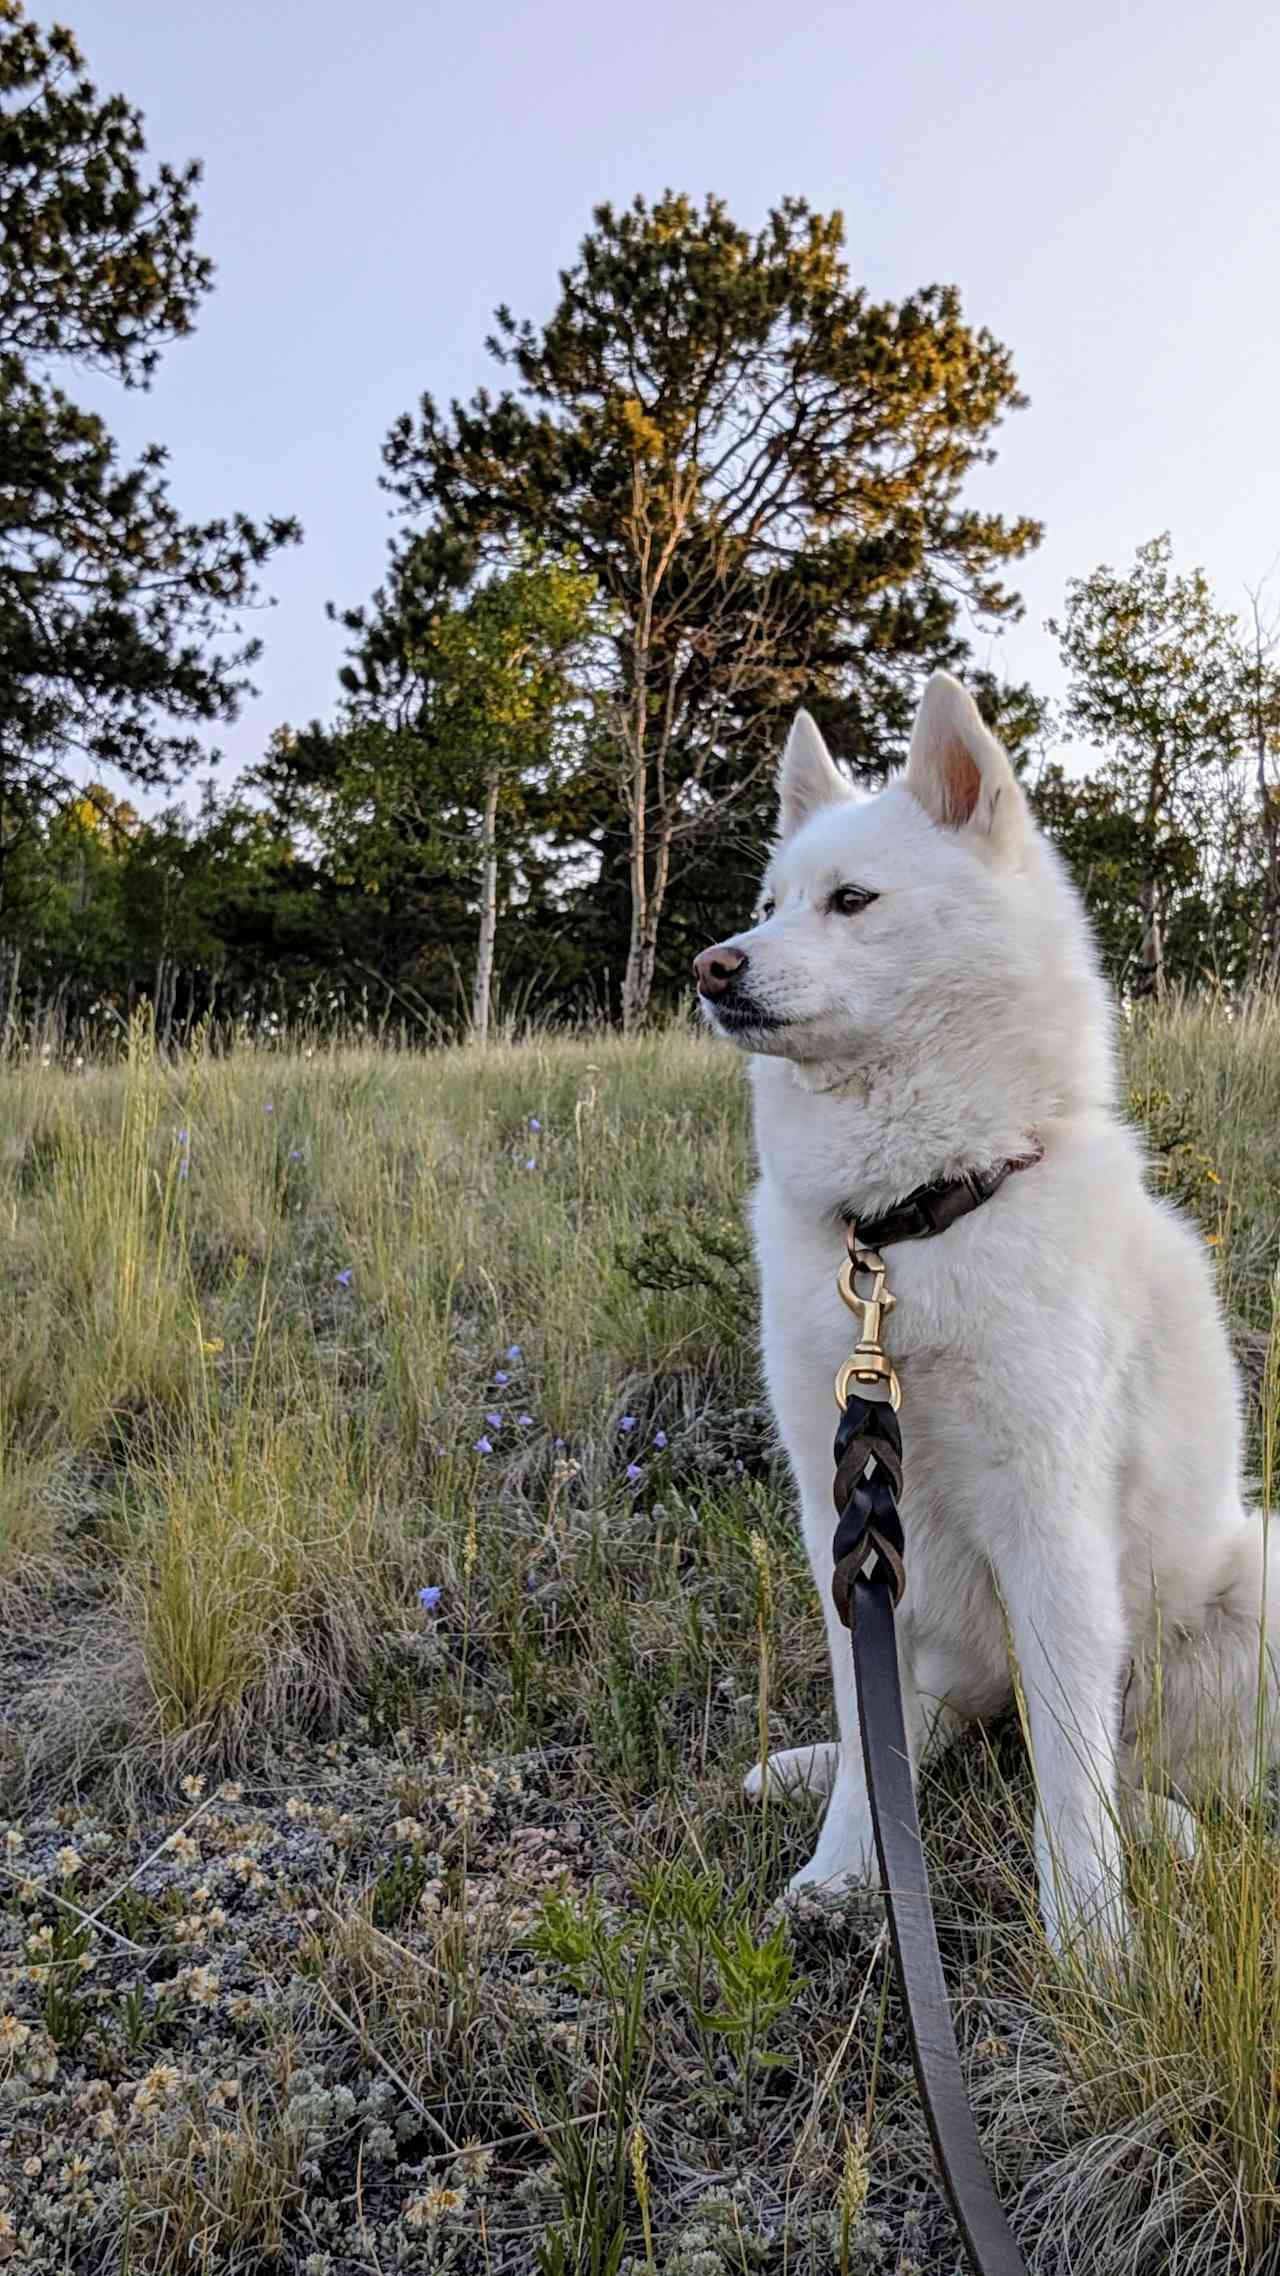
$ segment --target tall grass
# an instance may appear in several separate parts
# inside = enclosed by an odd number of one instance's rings
[[[668,1471],[655,1431],[674,1449],[698,1435],[713,1400],[727,1418],[752,1396],[750,1272],[737,1215],[743,1168],[743,1109],[737,1087],[699,1039],[675,1036],[626,1050],[612,1039],[417,1057],[369,1051],[264,1051],[161,1062],[140,1024],[122,1067],[73,1075],[36,1065],[8,1073],[3,1207],[10,1222],[0,1401],[0,1581],[12,1594],[59,1561],[105,1594],[136,1643],[154,1713],[140,1737],[198,1731],[205,1747],[292,1722],[304,1699],[334,1714],[385,1656],[388,1634],[416,1617],[417,1585],[458,1585],[478,1559],[477,1619],[516,1542],[521,1562],[556,1548],[557,1504],[614,1509],[623,1528],[637,1482]]]
[[[824,1637],[757,1382],[754,1280],[741,1217],[749,1170],[745,1092],[736,1062],[679,1028],[630,1044],[605,1034],[413,1052],[313,1043],[158,1056],[142,1024],[112,1067],[14,1063],[0,1078],[0,1594],[12,1614],[65,1623],[65,1652],[38,1677],[0,1752],[16,1802],[92,1783],[126,1816],[195,1774],[243,1773],[304,1734],[382,1745],[407,1832],[370,1880],[336,1896],[303,1949],[307,2063],[332,2070],[344,2044],[423,2116],[430,2159],[472,2139],[543,2144],[555,2206],[471,2262],[467,2235],[429,2229],[442,2266],[603,2270],[620,2251],[678,2276],[687,2269],[893,2267],[887,2231],[950,2251],[934,2215],[875,1908],[798,1920],[781,1940],[770,1908],[813,1842],[811,1802],[744,1803],[740,1776],[762,1749],[819,1739],[830,1725]],[[1265,1793],[1206,1819],[1194,1860],[1157,1835],[1130,1844],[1137,1941],[1124,1981],[1051,1965],[1036,1924],[1026,1841],[1027,1779],[1009,1737],[964,1749],[926,1782],[938,1899],[993,2146],[1039,2269],[1221,2273],[1280,2266],[1275,2150],[1280,2059],[1280,1872]],[[1160,1185],[1194,1213],[1214,1253],[1250,1396],[1252,1462],[1268,1509],[1279,1491],[1280,1011],[1262,1002],[1242,1011],[1176,1006],[1125,1031],[1127,1079]],[[289,2262],[302,2166],[265,2068],[212,2152],[204,2115],[123,2151],[132,2266],[174,2267],[232,2252]],[[511,1763],[537,1763],[594,1883],[509,1912],[476,1911],[471,1800],[441,1834],[421,1831],[451,1777],[471,1796]],[[551,2024],[515,2018],[511,1974],[521,1937]],[[474,2181],[414,2199],[432,2224]]]

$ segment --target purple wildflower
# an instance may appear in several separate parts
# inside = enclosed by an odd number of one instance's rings
[[[620,1418],[618,1426],[619,1431],[623,1434],[629,1433],[635,1426],[636,1418],[632,1415],[625,1415]]]
[[[536,1158],[531,1157],[526,1159],[525,1164],[526,1170],[536,1170],[537,1166]]]
[[[496,1370],[492,1379],[496,1385],[504,1387],[508,1384],[510,1379],[507,1372],[500,1370]]]
[[[337,1273],[336,1278],[337,1284],[345,1288],[350,1285],[353,1275],[353,1268],[346,1268]]]
[[[566,1442],[563,1437],[556,1437],[553,1441],[553,1450],[558,1452],[565,1450]]]
[[[501,1411],[486,1411],[483,1419],[488,1426],[496,1430],[500,1430],[502,1426],[502,1418]]]
[[[509,1360],[518,1361],[522,1355],[521,1346],[517,1343],[513,1343],[507,1350],[505,1355]]]
[[[534,1418],[528,1412],[520,1414],[517,1418],[517,1426],[523,1428],[527,1428],[532,1425]]]
[[[177,1133],[177,1143],[184,1148],[188,1148],[190,1144],[190,1134],[189,1130],[184,1128]]]
[[[421,1587],[418,1592],[418,1600],[423,1609],[429,1611],[434,1610],[440,1602],[443,1592],[442,1587],[437,1585]]]
[[[540,1120],[535,1116],[529,1117],[528,1126],[530,1130],[536,1133],[540,1133],[542,1126]]]
[[[487,1436],[482,1435],[474,1444],[474,1450],[481,1455],[490,1455],[493,1451],[493,1447]]]
[[[274,1111],[273,1102],[268,1100],[264,1105],[263,1112],[269,1114]]]
[[[630,1483],[634,1484],[639,1482],[643,1474],[640,1464],[632,1461],[626,1468],[625,1476]]]
[[[302,1158],[302,1153],[300,1148],[290,1149],[289,1158],[290,1162],[299,1162]]]
[[[659,1451],[665,1450],[668,1444],[668,1437],[665,1431],[660,1429],[654,1434],[653,1445]]]

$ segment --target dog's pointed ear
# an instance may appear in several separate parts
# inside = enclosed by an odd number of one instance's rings
[[[818,727],[807,710],[799,710],[792,725],[779,768],[778,781],[781,837],[789,837],[820,808],[855,796],[852,786],[833,763]]]
[[[938,826],[969,834],[975,842],[986,841],[998,853],[1011,855],[1026,832],[1028,821],[1023,795],[1004,750],[983,721],[971,696],[949,673],[936,670],[927,683],[913,731],[904,784]]]

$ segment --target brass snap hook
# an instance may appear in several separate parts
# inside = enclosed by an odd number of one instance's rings
[[[834,1382],[837,1406],[843,1411],[853,1386],[857,1386],[864,1396],[877,1390],[885,1392],[894,1411],[898,1411],[901,1399],[900,1383],[881,1342],[883,1318],[894,1308],[895,1299],[886,1286],[886,1268],[878,1250],[859,1247],[851,1231],[848,1256],[840,1269],[837,1284],[842,1299],[859,1321],[859,1337],[854,1351],[841,1367]],[[871,1283],[865,1292],[858,1284],[860,1279]]]

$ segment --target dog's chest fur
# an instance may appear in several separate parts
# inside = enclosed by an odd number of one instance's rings
[[[1172,1617],[1192,1616],[1213,1581],[1192,1541],[1170,1537],[1167,1480],[1179,1433],[1186,1432],[1185,1462],[1210,1507],[1223,1496],[1200,1425],[1206,1399],[1230,1433],[1233,1399],[1229,1360],[1212,1300],[1194,1306],[1208,1275],[1189,1231],[1147,1195],[1132,1134],[1105,1112],[1045,1121],[1043,1162],[1009,1178],[991,1200],[937,1237],[891,1245],[884,1254],[894,1303],[883,1337],[902,1379],[908,1591],[903,1620],[921,1661],[922,1685],[966,1715],[990,1712],[1008,1688],[1003,1623],[991,1569],[1031,1534],[1062,1563],[1090,1554],[1091,1499],[1121,1520],[1118,1580],[1139,1621],[1155,1587]],[[757,1140],[763,1169],[751,1212],[762,1285],[762,1350],[772,1404],[799,1485],[810,1554],[819,1570],[830,1535],[834,1373],[856,1339],[856,1323],[835,1288],[845,1242],[829,1160],[838,1150],[833,1102],[813,1101],[803,1145],[785,1092],[757,1084]],[[1181,1343],[1176,1329],[1191,1296],[1194,1333]],[[1062,1517],[1078,1485],[1079,1520]],[[824,1163],[828,1190],[814,1183]]]

